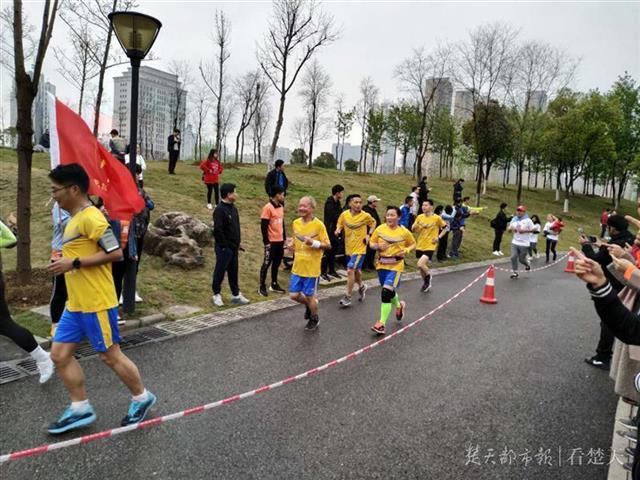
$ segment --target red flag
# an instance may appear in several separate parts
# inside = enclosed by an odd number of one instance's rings
[[[89,194],[101,197],[111,219],[130,221],[133,215],[141,211],[145,205],[143,199],[140,195],[129,169],[109,153],[92,134],[84,120],[55,97],[50,94],[50,122],[51,162],[52,168],[60,164],[64,165],[74,163],[80,164],[86,171],[90,179]]]

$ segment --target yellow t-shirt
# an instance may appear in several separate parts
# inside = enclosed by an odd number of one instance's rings
[[[65,273],[65,279],[68,295],[67,309],[71,312],[98,312],[118,306],[110,263],[102,265],[82,267]],[[103,251],[97,243],[109,226],[103,214],[95,206],[89,206],[71,217],[64,231],[62,253],[63,257],[72,259],[86,257]]]
[[[319,277],[321,270],[321,261],[323,254],[323,249],[315,249],[305,244],[303,238],[307,236],[322,243],[329,243],[329,238],[324,224],[318,219],[314,217],[311,221],[305,223],[302,218],[298,218],[293,222],[294,256],[294,263],[292,269],[292,273],[302,277]]]
[[[367,212],[362,211],[354,216],[349,210],[345,210],[339,217],[336,225],[344,231],[345,239],[345,249],[347,255],[362,254],[366,254],[366,238],[368,231],[374,229],[376,225],[374,218]]]
[[[393,229],[386,224],[382,224],[376,228],[370,239],[370,244],[378,243],[382,240],[389,244],[386,250],[378,252],[378,259],[376,265],[376,269],[382,269],[402,272],[404,269],[404,259],[395,257],[401,252],[415,246],[415,241],[411,232],[403,226],[399,226]]]
[[[416,249],[422,251],[432,251],[436,249],[437,244],[432,241],[438,237],[440,228],[446,227],[446,223],[439,215],[433,214],[427,217],[424,213],[417,216],[414,225],[419,225],[419,230],[417,230],[417,236]]]

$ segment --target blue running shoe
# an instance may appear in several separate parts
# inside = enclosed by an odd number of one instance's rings
[[[124,426],[138,423],[143,421],[151,408],[156,403],[157,399],[155,395],[150,392],[148,392],[147,400],[140,402],[136,401],[132,401],[129,408],[128,412],[121,422],[121,426]]]
[[[75,411],[68,407],[57,421],[49,426],[48,431],[50,434],[57,435],[92,424],[97,417],[93,408],[90,404],[84,411]]]

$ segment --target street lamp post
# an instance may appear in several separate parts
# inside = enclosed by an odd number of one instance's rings
[[[137,163],[137,140],[139,73],[140,64],[151,48],[156,39],[162,25],[160,21],[150,16],[135,12],[124,11],[120,12],[113,12],[108,15],[111,25],[118,40],[130,61],[131,65],[131,94],[130,117],[129,148],[129,169],[137,185],[136,167]],[[123,309],[128,314],[135,313],[136,271],[136,263],[130,261],[126,271],[123,292]]]

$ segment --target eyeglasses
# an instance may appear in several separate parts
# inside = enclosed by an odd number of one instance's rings
[[[71,185],[67,185],[65,186],[60,187],[56,188],[52,188],[51,191],[51,193],[52,195],[58,192],[59,191],[66,189],[70,187],[71,187]]]

